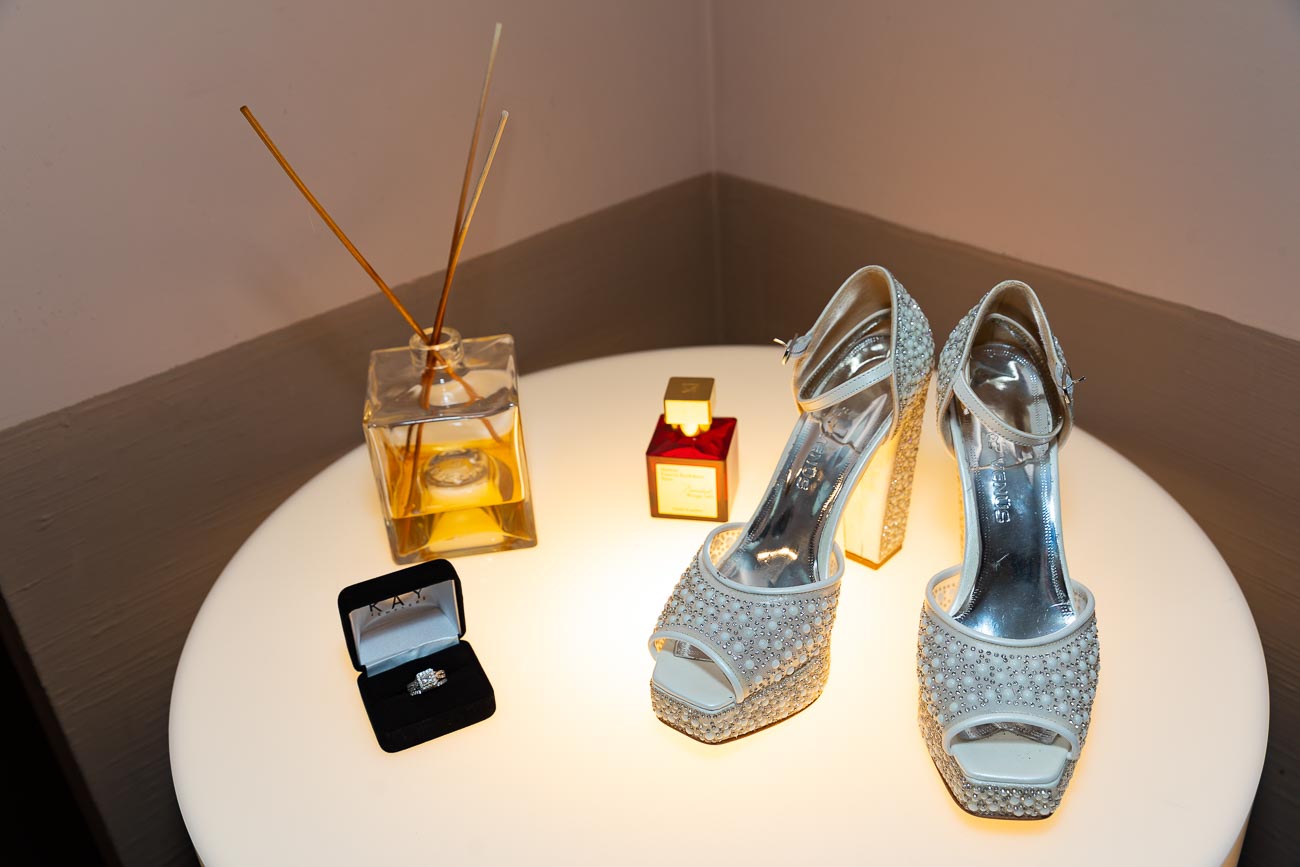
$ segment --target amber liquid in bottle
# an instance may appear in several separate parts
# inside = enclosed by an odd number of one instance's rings
[[[418,452],[409,452],[399,445],[385,447],[385,459],[392,482],[388,496],[398,548],[394,553],[402,559],[426,550],[433,554],[509,548],[528,537],[532,519],[524,505],[523,486],[514,447],[515,430],[500,432],[501,444],[489,439],[456,443],[451,447],[423,444]]]

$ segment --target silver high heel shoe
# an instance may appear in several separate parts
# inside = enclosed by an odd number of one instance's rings
[[[998,818],[1045,817],[1056,811],[1086,740],[1100,666],[1093,594],[1069,576],[1061,538],[1058,454],[1071,429],[1074,382],[1036,294],[1022,281],[1006,281],[993,288],[955,328],[939,356],[937,397],[939,429],[956,458],[963,497],[965,550],[962,564],[940,573],[929,582],[921,618],[917,663],[920,686],[919,724],[931,756],[954,798],[971,813]]]
[[[803,709],[820,695],[829,673],[829,648],[844,559],[834,535],[846,510],[876,518],[873,534],[857,522],[865,556],[882,561],[902,544],[927,386],[933,365],[933,339],[922,311],[887,270],[872,265],[852,275],[833,297],[810,332],[787,343],[786,359],[794,363],[795,398],[802,412],[768,486],[768,492],[748,524],[725,524],[710,532],[668,599],[648,643],[656,662],[651,684],[652,709],[663,722],[701,741],[713,743],[734,738],[779,721]],[[858,483],[876,463],[881,491]]]

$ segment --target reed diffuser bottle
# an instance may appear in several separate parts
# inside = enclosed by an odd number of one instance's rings
[[[537,544],[520,414],[514,340],[509,334],[465,339],[454,329],[444,328],[436,346],[413,336],[408,347],[372,352],[363,421],[394,561],[407,564],[433,558],[516,549]]]
[[[495,26],[454,222],[451,244],[434,326],[425,330],[308,188],[246,105],[240,111],[286,175],[414,332],[408,347],[377,350],[371,356],[363,423],[394,561],[404,565],[438,557],[508,550],[536,545],[536,538],[518,402],[518,382],[513,337],[505,335],[468,339],[442,325],[458,261],[509,115],[502,111],[476,183],[470,184],[502,27]]]

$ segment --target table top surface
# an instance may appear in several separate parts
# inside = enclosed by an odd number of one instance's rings
[[[1143,854],[1176,864],[1219,864],[1228,855],[1248,815],[1262,766],[1268,723],[1267,679],[1257,630],[1232,574],[1198,526],[1157,484],[1095,438],[1077,430],[1062,454],[1064,531],[1071,573],[1095,591],[1104,659],[1087,747],[1058,814],[1044,821],[1012,822],[973,818],[951,801],[916,728],[915,640],[925,581],[960,557],[957,473],[927,418],[905,547],[878,572],[850,563],[833,636],[832,670],[825,694],[802,714],[738,741],[709,747],[660,724],[650,709],[648,635],[666,597],[712,523],[649,517],[643,459],[668,375],[714,376],[717,414],[739,417],[740,483],[734,514],[743,519],[757,503],[796,416],[779,348],[704,347],[631,354],[568,365],[524,377],[521,390],[540,544],[532,549],[458,559],[471,641],[494,686],[499,709],[486,721],[394,755],[379,749],[360,700],[334,601],[345,585],[393,571],[367,454],[360,446],[294,493],[248,540],[215,583],[192,628],[175,676],[170,719],[171,760],[177,796],[193,842],[207,866],[309,864],[659,864],[670,859],[922,863],[1126,863]]]

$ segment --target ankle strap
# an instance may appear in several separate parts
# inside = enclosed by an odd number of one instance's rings
[[[964,376],[960,376],[953,382],[953,396],[985,426],[1004,439],[1015,444],[1028,447],[1045,445],[1056,439],[1063,429],[1063,421],[1059,419],[1048,434],[1035,434],[1007,424],[982,401],[974,393]]]
[[[841,402],[891,377],[894,371],[892,352],[886,356],[835,387],[815,395],[804,395],[809,383],[799,381],[803,377],[797,377],[795,385],[796,393],[796,402],[801,412],[813,412]],[[891,316],[891,309],[882,309],[863,319],[858,332],[850,332],[831,350],[822,354],[826,356],[840,355],[847,349],[846,344],[865,326]]]
[[[879,266],[867,266],[852,274],[834,295],[810,330],[786,342],[783,362],[794,362],[793,387],[796,402],[801,412],[813,412],[839,403],[869,388],[892,378],[896,404],[908,404],[926,384],[933,364],[933,343],[928,323],[916,303],[889,271]],[[841,353],[846,342],[861,332],[862,324],[889,317],[890,348],[887,355],[831,389],[818,393],[809,393],[808,371],[817,369],[821,361]],[[887,289],[882,298],[881,288]]]
[[[813,412],[841,402],[854,395],[891,377],[894,371],[892,359],[887,357],[861,373],[854,376],[832,389],[810,398],[802,398],[796,395],[796,402],[801,412]]]
[[[1024,446],[1042,445],[1054,441],[1064,444],[1073,425],[1073,391],[1076,380],[1072,377],[1059,342],[1053,334],[1040,301],[1029,286],[1018,280],[1009,280],[997,285],[980,300],[954,328],[941,353],[937,370],[937,416],[943,441],[951,453],[954,448],[946,419],[955,398],[987,427],[1010,442]],[[1036,434],[1008,425],[974,394],[967,380],[967,365],[972,342],[982,323],[989,318],[1001,318],[1032,337],[1042,354],[1059,402],[1060,416],[1048,434]],[[1037,334],[1029,333],[1025,327],[992,310],[1002,295],[1021,295],[1031,317]]]

